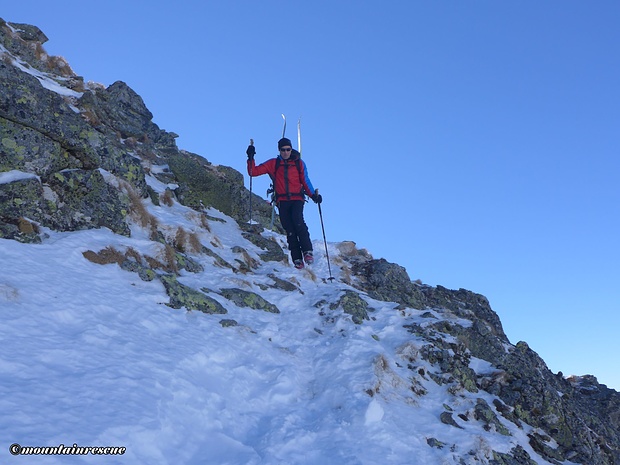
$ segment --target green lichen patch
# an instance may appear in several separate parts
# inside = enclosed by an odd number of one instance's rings
[[[217,301],[201,292],[194,289],[179,282],[174,275],[162,275],[160,278],[170,298],[169,306],[178,309],[184,307],[189,310],[196,310],[210,314],[226,314],[227,310]]]
[[[358,324],[362,324],[363,320],[368,320],[370,319],[368,315],[369,304],[357,293],[347,289],[338,301],[330,305],[330,309],[334,310],[340,307],[346,313],[351,315],[354,323]]]
[[[247,307],[258,310],[262,310],[271,313],[280,313],[280,311],[276,305],[270,303],[259,295],[251,292],[235,288],[230,288],[228,289],[221,289],[220,294],[240,307]]]

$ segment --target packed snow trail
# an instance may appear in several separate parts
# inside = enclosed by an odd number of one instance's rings
[[[0,435],[6,442],[0,453],[4,463],[62,464],[66,463],[199,464],[357,464],[452,463],[472,450],[487,458],[492,450],[508,452],[527,431],[512,429],[513,437],[499,437],[473,423],[461,431],[437,421],[446,403],[458,407],[447,389],[429,380],[422,381],[427,394],[420,398],[413,393],[406,359],[425,343],[406,331],[402,324],[422,321],[421,312],[364,297],[372,309],[371,319],[357,325],[339,308],[331,308],[349,286],[340,281],[323,282],[328,273],[322,242],[315,242],[315,265],[299,272],[285,263],[259,261],[260,249],[244,239],[235,221],[211,210],[210,231],[201,230],[194,211],[176,204],[171,207],[149,207],[163,228],[185,228],[199,233],[201,242],[210,245],[230,264],[243,257],[232,248],[241,245],[259,266],[245,275],[215,264],[215,259],[206,255],[193,255],[205,269],[198,273],[180,272],[179,281],[196,289],[202,289],[226,308],[226,316],[170,308],[164,286],[158,279],[148,282],[114,264],[101,265],[87,261],[82,252],[112,247],[155,257],[163,245],[149,240],[147,232],[134,225],[131,238],[116,235],[106,229],[61,233],[46,230],[43,244],[26,244],[0,239],[3,266],[0,270],[0,409]],[[10,456],[8,447],[14,443],[24,446],[114,446],[127,448],[123,456]],[[240,307],[218,294],[219,289],[234,287],[254,291],[280,309],[280,314]],[[456,449],[428,447],[429,437],[460,445]],[[292,292],[273,288],[273,275],[297,287]],[[467,394],[457,401],[464,410],[485,393]],[[335,262],[344,263],[335,244],[328,244]],[[222,327],[221,319],[234,319],[238,326]],[[284,237],[272,234],[272,238],[284,245]],[[342,268],[332,267],[338,280]]]

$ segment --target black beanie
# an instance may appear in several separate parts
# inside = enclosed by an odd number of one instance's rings
[[[289,138],[283,138],[278,141],[278,150],[279,150],[283,147],[288,146],[292,147],[292,144]]]

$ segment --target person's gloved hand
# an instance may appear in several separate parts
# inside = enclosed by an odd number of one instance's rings
[[[249,145],[246,151],[246,153],[248,157],[249,160],[253,159],[256,152],[255,148],[253,145]]]
[[[322,196],[316,192],[311,196],[311,199],[317,204],[323,203],[322,202]]]

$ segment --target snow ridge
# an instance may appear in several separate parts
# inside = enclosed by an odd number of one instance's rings
[[[323,242],[315,242],[315,266],[300,272],[285,262],[262,262],[261,249],[247,240],[234,220],[211,208],[204,211],[210,220],[206,229],[195,211],[176,203],[157,206],[145,198],[144,207],[171,237],[181,228],[193,234],[227,263],[237,264],[251,259],[256,268],[244,273],[222,266],[213,255],[192,254],[204,271],[179,270],[178,282],[206,293],[226,308],[226,316],[168,307],[169,297],[159,280],[146,281],[114,264],[100,265],[85,259],[84,252],[113,248],[120,251],[133,250],[146,256],[162,256],[162,244],[149,239],[148,229],[133,222],[131,238],[103,229],[60,233],[45,229],[43,244],[26,244],[0,239],[3,261],[0,271],[1,352],[0,365],[3,375],[0,392],[3,415],[0,431],[6,442],[29,446],[81,445],[127,447],[117,463],[182,464],[319,464],[490,463],[494,452],[507,453],[519,444],[539,463],[547,463],[528,444],[527,435],[533,428],[519,427],[497,415],[508,435],[466,416],[482,400],[492,407],[494,397],[482,391],[475,393],[434,382],[430,375],[439,369],[418,355],[428,342],[408,331],[405,325],[425,325],[424,312],[361,296],[371,306],[370,319],[359,324],[334,304],[345,291],[360,292],[346,282],[347,266],[338,243],[328,243],[335,283],[324,282],[328,274]],[[274,313],[238,306],[218,293],[229,287],[257,293],[281,311]],[[36,464],[68,463],[67,457],[37,455]],[[485,374],[494,370],[488,363],[473,358],[471,366]],[[101,456],[71,457],[71,463],[101,463]],[[447,312],[434,315],[460,325],[470,323]],[[269,231],[262,235],[284,247],[285,238]],[[291,284],[292,291],[274,287],[274,276]],[[148,184],[163,194],[167,186],[152,178]],[[440,421],[448,412],[456,426]],[[236,321],[234,327],[219,324],[224,319]],[[0,454],[8,461],[7,447]]]

